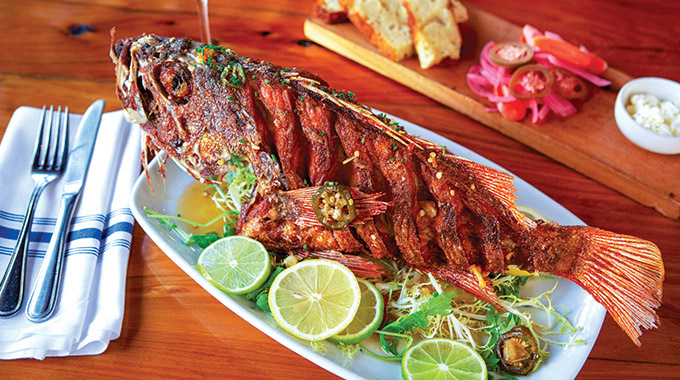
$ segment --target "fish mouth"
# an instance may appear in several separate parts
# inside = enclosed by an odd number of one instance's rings
[[[134,40],[128,38],[118,40],[114,45],[113,40],[116,30],[112,30],[112,41],[110,55],[115,65],[116,81],[116,90],[119,99],[123,100],[124,117],[128,122],[142,124],[149,121],[148,114],[145,108],[145,103],[142,98],[142,94],[145,90],[139,75],[139,64],[132,51]]]

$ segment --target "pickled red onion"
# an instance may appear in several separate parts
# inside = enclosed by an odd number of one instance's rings
[[[547,106],[554,112],[560,116],[564,118],[568,117],[576,113],[577,111],[576,107],[570,102],[565,98],[556,92],[557,91],[552,90],[544,99],[545,102],[544,107]]]
[[[495,43],[491,40],[483,48],[480,54],[480,65],[471,67],[466,76],[469,87],[477,95],[483,97],[496,104],[516,101],[518,99],[510,95],[499,94],[498,89],[508,86],[512,77],[513,70],[496,65],[490,58],[490,51]],[[554,90],[542,99],[533,98],[524,100],[525,107],[530,109],[532,116],[532,123],[536,124],[544,120],[551,111],[561,117],[566,118],[576,113],[577,109],[572,103]],[[563,61],[551,54],[535,50],[534,55],[534,62],[547,68],[554,67],[560,67],[573,74],[599,87],[608,86],[612,83],[585,70]],[[558,34],[548,31],[544,33],[530,25],[525,25],[522,30],[523,38],[534,50],[533,38],[539,36],[544,36],[555,39],[564,40]],[[486,112],[498,112],[497,108],[487,107]],[[585,47],[581,46],[581,50],[588,51]]]

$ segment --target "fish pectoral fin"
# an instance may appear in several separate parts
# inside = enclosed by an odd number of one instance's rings
[[[481,274],[481,272],[472,269],[466,270],[457,269],[440,266],[429,268],[415,268],[421,271],[431,273],[436,277],[440,278],[462,289],[481,300],[489,303],[501,311],[506,310],[500,305],[500,300],[493,287],[491,279]]]
[[[281,193],[281,197],[285,198],[289,203],[289,207],[294,207],[297,216],[296,220],[301,226],[314,227],[323,225],[318,219],[313,204],[313,199],[323,186],[314,186],[299,189],[286,191]],[[384,197],[384,193],[365,194],[354,188],[347,189],[351,195],[351,199],[356,215],[350,225],[354,225],[367,222],[372,221],[372,217],[386,212],[389,203],[379,199]]]
[[[298,260],[302,260],[310,256],[335,261],[341,263],[353,272],[357,276],[367,278],[379,278],[385,274],[385,269],[379,265],[365,257],[352,254],[345,254],[339,251],[333,250],[320,251],[310,250],[304,250],[296,253],[295,255]]]

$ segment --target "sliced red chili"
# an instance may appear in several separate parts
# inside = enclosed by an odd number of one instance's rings
[[[319,188],[312,201],[312,206],[316,214],[317,220],[329,229],[336,230],[341,230],[351,223],[356,217],[356,208],[350,192],[347,186],[334,183],[327,183]]]
[[[527,108],[524,104],[522,100],[517,99],[507,102],[497,102],[496,105],[501,115],[510,120],[517,121],[522,120],[526,116],[527,112]],[[497,96],[508,96],[509,92],[508,91],[507,86],[501,84],[494,89]]]
[[[511,78],[509,85],[509,90],[511,95],[517,98],[523,99],[536,98],[542,98],[549,94],[554,81],[553,74],[546,68],[539,65],[525,65],[516,69]]]
[[[529,62],[533,57],[534,53],[532,48],[527,44],[515,42],[505,42],[503,43],[499,43],[493,46],[489,51],[489,56],[492,62],[500,66],[508,68],[516,68]]]
[[[550,70],[553,75],[557,88],[560,94],[567,99],[581,99],[586,97],[588,93],[588,86],[582,79],[563,69],[558,67],[552,67]]]

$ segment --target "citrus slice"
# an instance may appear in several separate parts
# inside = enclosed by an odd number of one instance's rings
[[[372,335],[379,327],[382,321],[384,314],[384,303],[382,295],[378,289],[370,282],[362,278],[358,278],[359,287],[361,292],[361,299],[359,307],[355,316],[351,323],[343,330],[339,333],[329,338],[332,341],[345,344],[352,344],[360,342]]]
[[[281,272],[273,282],[269,292],[269,304],[273,317],[282,328],[298,338],[310,341],[316,341],[325,339],[338,333],[347,327],[355,316],[361,301],[361,294],[359,285],[353,273],[346,267],[339,263],[323,259],[312,259],[303,261]]]
[[[541,214],[535,210],[531,208],[523,206],[517,206],[517,208],[520,212],[528,217],[533,220],[536,220],[541,219],[547,221],[547,219]]]
[[[504,274],[514,276],[530,276],[534,274],[525,270],[521,269],[515,265],[508,265],[504,273]]]
[[[266,281],[270,273],[271,265],[269,254],[263,245],[256,240],[241,236],[228,236],[213,243],[204,250],[198,258],[197,267],[200,273],[211,283],[221,290],[229,294],[245,294],[258,288]]]
[[[436,379],[465,380],[487,380],[487,369],[481,356],[474,350],[465,344],[451,340],[438,338],[422,340],[410,348],[404,355],[402,359],[402,375],[403,379],[415,380]]]

